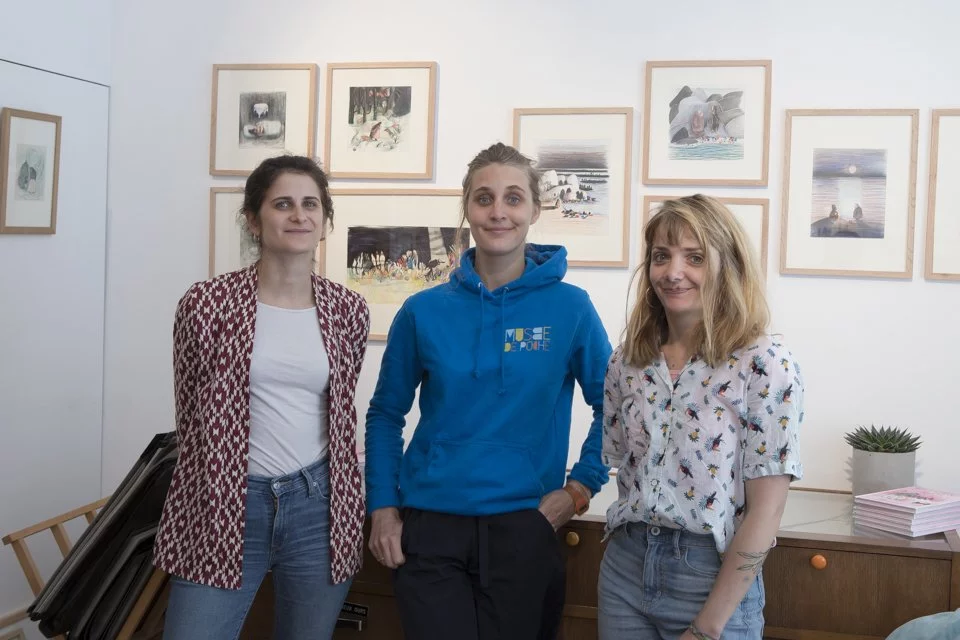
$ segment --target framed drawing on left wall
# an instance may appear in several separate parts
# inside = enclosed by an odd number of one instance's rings
[[[0,233],[13,234],[56,234],[59,171],[61,127],[61,116],[8,108],[4,108],[0,114]]]

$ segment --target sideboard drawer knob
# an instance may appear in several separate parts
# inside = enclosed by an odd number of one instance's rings
[[[810,560],[810,563],[812,567],[818,570],[823,570],[827,565],[827,560],[824,555],[820,554],[813,555]]]
[[[573,531],[569,531],[565,537],[566,544],[569,546],[574,547],[578,545],[580,541],[580,537],[577,533]]]

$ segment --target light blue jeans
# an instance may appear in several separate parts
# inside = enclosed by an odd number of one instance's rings
[[[629,523],[612,531],[601,565],[598,586],[598,627],[600,640],[675,640],[684,632],[703,606],[715,582],[721,563],[713,537],[639,523]],[[765,602],[762,575],[758,575],[723,631],[722,640],[761,640],[764,622],[763,609]]]
[[[242,577],[240,590],[223,589],[202,585],[171,576],[171,587],[164,627],[164,640],[233,640],[237,638],[256,594],[268,570],[272,572],[275,595],[274,640],[330,639],[351,581],[336,585],[331,582],[329,539],[329,501],[330,491],[328,462],[324,460],[292,474],[276,478],[250,476],[248,480]]]

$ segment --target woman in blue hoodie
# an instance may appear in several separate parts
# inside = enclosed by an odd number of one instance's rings
[[[527,244],[527,231],[540,215],[539,177],[530,160],[511,147],[498,143],[473,158],[463,182],[462,215],[474,240],[448,282],[409,297],[393,321],[365,426],[367,509],[372,518],[370,549],[381,564],[394,569],[394,585],[405,636],[413,640],[442,636],[467,639],[555,638],[563,609],[564,571],[556,530],[576,513],[582,513],[609,476],[600,456],[604,377],[611,348],[607,334],[585,290],[562,282],[567,267],[564,247]],[[594,417],[578,461],[566,476],[574,383],[578,382]],[[401,432],[419,386],[420,419],[405,453]]]

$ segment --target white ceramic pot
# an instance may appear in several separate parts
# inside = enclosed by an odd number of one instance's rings
[[[916,452],[902,453],[884,453],[870,452],[854,449],[852,463],[852,486],[853,496],[915,485]]]

